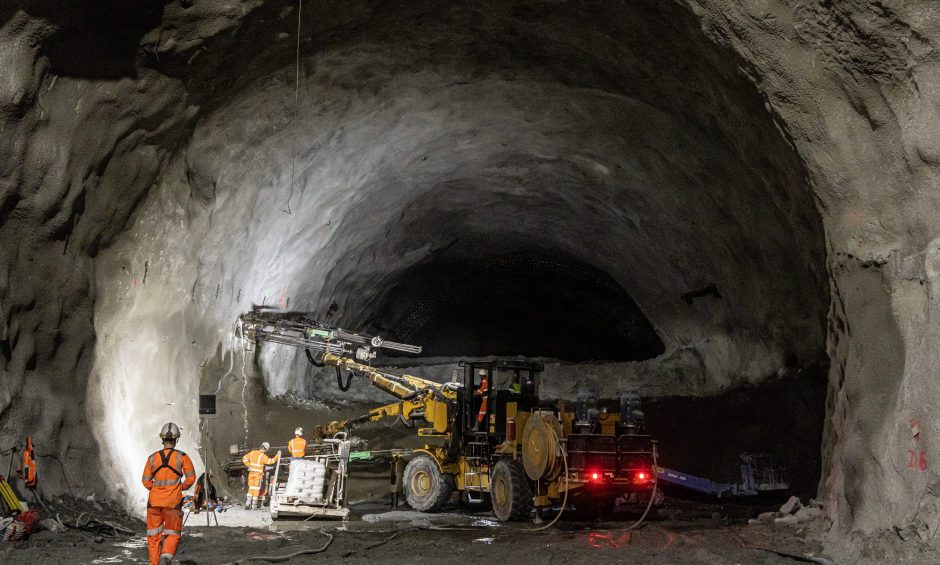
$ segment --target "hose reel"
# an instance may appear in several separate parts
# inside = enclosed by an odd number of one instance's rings
[[[554,415],[549,412],[533,412],[527,420],[522,434],[522,460],[527,475],[531,480],[550,479],[555,478],[560,470],[559,464],[559,442],[558,438],[562,437],[562,426]]]

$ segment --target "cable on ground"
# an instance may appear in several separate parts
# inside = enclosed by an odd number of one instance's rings
[[[334,539],[334,534],[323,532],[320,533],[328,538],[326,542],[321,546],[317,548],[302,548],[291,553],[277,556],[262,555],[243,558],[232,562],[228,562],[222,565],[237,565],[254,561],[280,562],[284,562],[303,555],[308,555],[320,553],[326,550],[332,543]]]

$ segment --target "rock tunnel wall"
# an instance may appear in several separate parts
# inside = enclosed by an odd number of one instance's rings
[[[831,367],[821,489],[837,532],[911,526],[928,538],[935,520],[936,354],[936,204],[937,142],[935,16],[920,2],[897,8],[861,0],[840,3],[730,2],[625,3],[487,2],[441,8],[430,3],[308,2],[301,13],[300,88],[294,84],[296,5],[285,2],[152,3],[147,10],[113,10],[89,25],[76,13],[39,1],[0,6],[0,117],[6,134],[0,144],[0,236],[3,268],[0,448],[29,431],[45,452],[68,464],[75,487],[103,491],[97,470],[123,486],[128,502],[140,502],[135,469],[164,419],[179,419],[190,447],[196,445],[195,394],[217,385],[237,386],[229,325],[252,302],[330,313],[343,323],[395,331],[401,320],[379,315],[411,268],[516,255],[582,262],[607,274],[628,293],[663,343],[663,355],[638,364],[651,375],[674,359],[676,386],[706,392],[763,380],[785,366],[814,361],[826,332]],[[269,389],[294,386],[276,375],[296,361],[265,351]],[[715,292],[686,301],[682,295],[714,286]],[[121,29],[112,42],[92,31]],[[820,322],[829,301],[828,330]]]

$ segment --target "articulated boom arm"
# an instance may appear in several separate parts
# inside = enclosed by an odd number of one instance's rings
[[[442,435],[447,433],[451,412],[448,405],[456,401],[457,395],[455,383],[440,383],[409,375],[395,375],[381,372],[370,366],[359,363],[354,360],[323,352],[319,359],[320,364],[337,366],[367,377],[372,385],[398,398],[399,402],[390,404],[372,409],[367,416],[350,421],[351,424],[369,420],[376,421],[391,417],[397,417],[407,426],[413,426],[408,422],[421,418],[431,426],[419,429],[419,435]]]
[[[437,392],[450,399],[455,400],[456,394],[451,383],[441,383],[409,375],[396,375],[382,372],[368,365],[363,364],[351,359],[330,353],[323,353],[318,360],[322,364],[340,367],[368,377],[371,384],[400,399],[411,399],[420,393]]]
[[[339,369],[345,369],[354,374],[367,377],[372,385],[400,400],[393,403],[370,410],[369,414],[343,423],[348,426],[367,421],[376,421],[396,416],[407,426],[412,427],[415,419],[425,420],[431,427],[418,429],[419,435],[444,435],[449,428],[450,406],[456,401],[458,384],[452,383],[441,383],[409,375],[396,375],[382,372],[362,362],[374,359],[377,348],[416,353],[421,353],[421,347],[386,341],[381,338],[335,328],[309,318],[303,313],[286,313],[253,311],[240,316],[236,331],[241,338],[254,342],[267,342],[293,346],[304,349],[310,362],[317,365],[328,365],[336,367],[339,381]],[[340,380],[340,389],[345,389]]]

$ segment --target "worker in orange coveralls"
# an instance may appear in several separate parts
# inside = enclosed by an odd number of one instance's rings
[[[487,373],[484,369],[480,369],[479,374],[481,378],[479,387],[474,394],[476,396],[482,396],[482,399],[477,417],[476,423],[473,429],[474,432],[484,431],[486,430],[486,426],[484,422],[487,410],[489,385]],[[481,424],[483,425],[481,430]]]
[[[263,442],[260,448],[250,451],[241,459],[248,469],[248,489],[245,508],[249,510],[261,507],[262,483],[265,466],[275,464],[279,459],[279,457],[272,458],[268,456],[266,452],[271,448],[269,442]]]
[[[194,467],[189,455],[174,449],[180,436],[179,426],[171,422],[164,425],[160,433],[163,444],[163,449],[152,454],[148,458],[143,473],[142,482],[149,492],[146,522],[149,559],[150,565],[169,565],[175,556],[180,540],[183,521],[182,506],[182,492],[192,486],[195,481]]]

